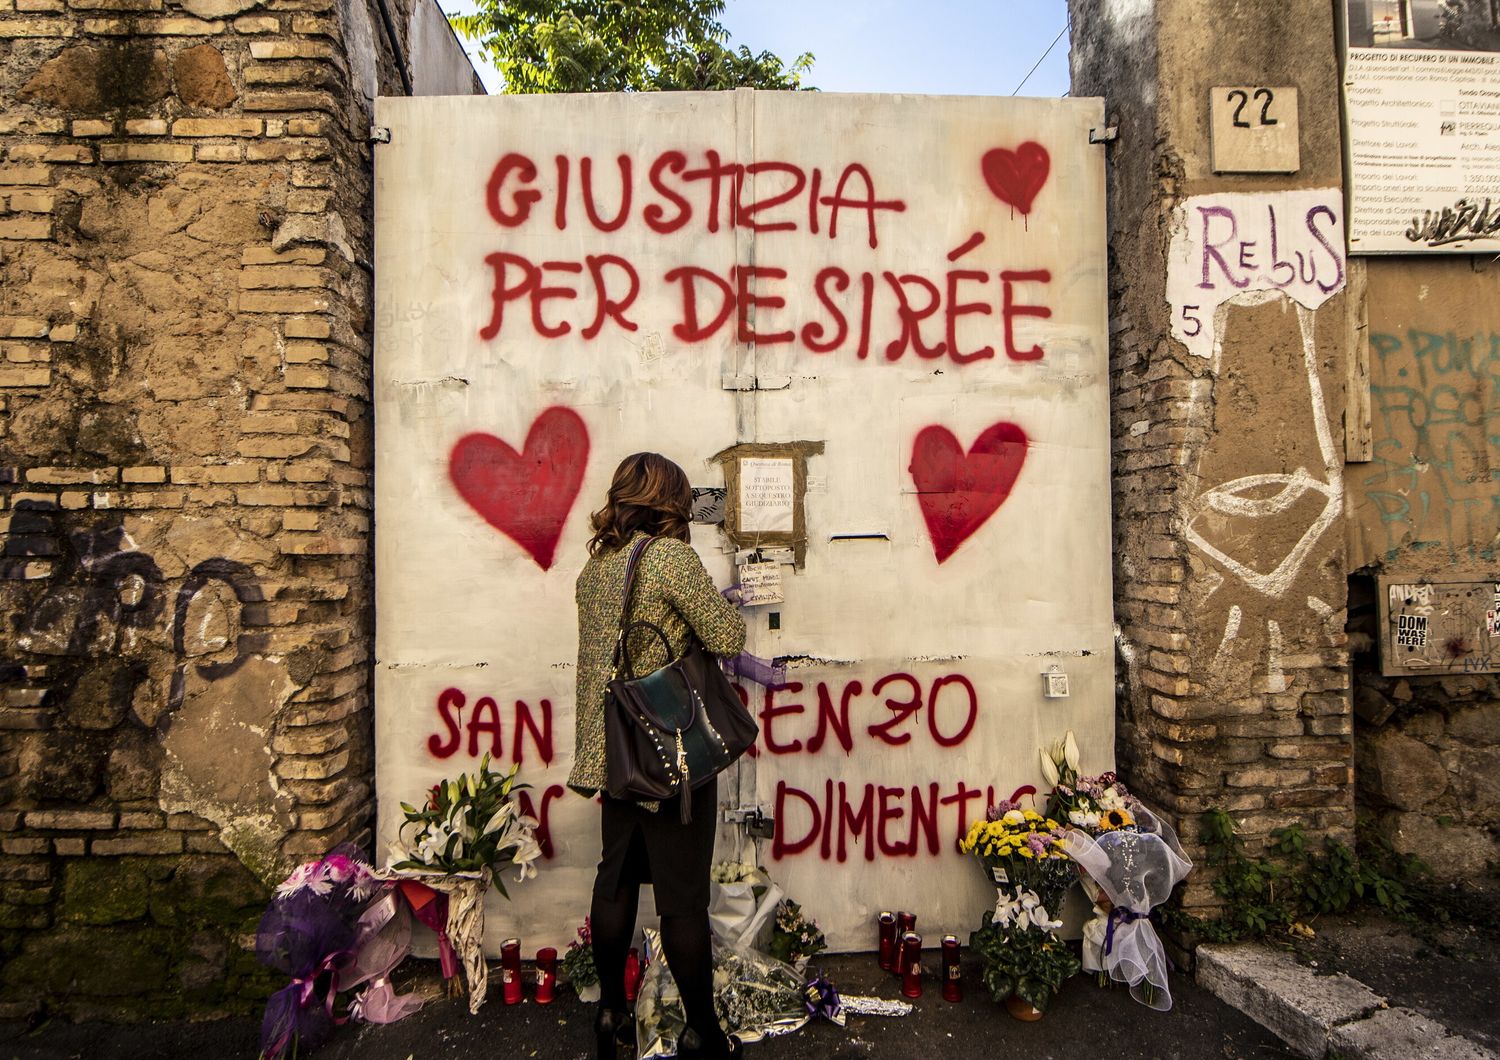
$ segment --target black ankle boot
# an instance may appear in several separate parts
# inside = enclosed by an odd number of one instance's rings
[[[741,1060],[745,1055],[745,1045],[734,1035],[721,1036],[720,1040],[723,1044],[718,1051],[706,1045],[694,1029],[686,1027],[678,1040],[676,1057],[680,1060]]]
[[[594,1027],[598,1060],[616,1060],[618,1044],[629,1041],[633,1033],[633,1020],[630,1012],[601,1008],[596,1017]]]

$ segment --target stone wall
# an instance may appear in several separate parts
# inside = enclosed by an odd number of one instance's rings
[[[1313,312],[1275,301],[1225,306],[1214,356],[1196,355],[1173,336],[1167,286],[1169,249],[1183,222],[1173,211],[1191,196],[1222,192],[1287,193],[1342,185],[1332,4],[1308,0],[1276,5],[1218,5],[1211,33],[1204,30],[1202,5],[1192,0],[1073,0],[1072,94],[1103,96],[1118,137],[1110,146],[1111,348],[1121,770],[1144,795],[1177,819],[1192,851],[1201,811],[1216,806],[1232,810],[1252,843],[1275,827],[1300,819],[1313,835],[1350,836],[1353,826],[1351,713],[1345,631],[1345,547],[1337,527],[1320,521],[1311,497],[1261,517],[1225,514],[1234,504],[1210,505],[1210,492],[1256,501],[1267,494],[1248,485],[1257,478],[1290,481],[1298,468],[1312,468],[1333,505],[1342,449],[1327,470],[1318,456],[1320,424],[1341,424],[1345,324],[1343,295],[1335,295]],[[1294,175],[1217,176],[1209,167],[1208,98],[1213,85],[1298,85],[1301,95],[1301,169]],[[1199,870],[1186,889],[1188,909],[1213,907],[1210,872]],[[1312,377],[1302,369],[1306,341],[1311,344]]]
[[[44,1004],[71,1016],[211,1009],[265,993],[245,944],[272,882],[289,866],[346,838],[367,843],[373,808],[369,678],[371,513],[370,98],[404,89],[393,50],[361,0],[0,0],[0,347],[0,687],[0,1016],[20,1016]],[[395,7],[405,46],[413,11]]]
[[[1500,445],[1494,438],[1500,407],[1500,272],[1490,255],[1432,256],[1371,259],[1368,275],[1371,461],[1350,467],[1351,630],[1362,649],[1354,660],[1358,794],[1361,810],[1398,849],[1421,855],[1441,879],[1474,880],[1500,864],[1500,676],[1455,664],[1453,674],[1386,678],[1381,670],[1375,576],[1384,574],[1405,583],[1472,581],[1500,584]],[[1488,655],[1488,644],[1464,644]]]

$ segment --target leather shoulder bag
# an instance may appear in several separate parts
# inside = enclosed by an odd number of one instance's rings
[[[614,650],[614,673],[603,694],[606,744],[606,791],[613,798],[631,801],[664,800],[680,794],[680,819],[685,823],[691,819],[691,792],[735,761],[754,743],[759,729],[715,659],[692,633],[684,653],[672,659],[672,645],[664,632],[652,623],[629,620],[639,561],[655,537],[636,543],[627,561],[620,625]],[[636,675],[629,644],[633,632],[654,635],[665,647],[669,663],[643,676]]]

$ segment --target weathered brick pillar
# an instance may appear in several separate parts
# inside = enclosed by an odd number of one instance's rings
[[[240,943],[284,868],[345,839],[367,842],[373,806],[369,683],[371,530],[369,104],[381,66],[387,91],[402,91],[365,8],[317,0],[4,0],[0,8],[0,353],[0,530],[4,530],[0,645],[0,1016],[21,1015],[45,999],[76,1015],[225,1005],[256,993],[255,962]]]
[[[1143,794],[1176,817],[1193,851],[1200,813],[1213,806],[1231,810],[1250,838],[1299,820],[1313,833],[1350,837],[1353,824],[1351,718],[1345,629],[1346,567],[1342,506],[1345,315],[1343,246],[1336,238],[1316,249],[1327,300],[1311,307],[1271,291],[1203,312],[1199,324],[1214,329],[1218,348],[1187,346],[1195,322],[1169,296],[1173,241],[1223,240],[1222,259],[1211,259],[1203,283],[1236,283],[1273,264],[1264,241],[1240,260],[1222,215],[1190,209],[1200,195],[1251,193],[1237,221],[1242,239],[1267,205],[1277,210],[1286,256],[1291,233],[1332,224],[1327,213],[1309,214],[1302,197],[1317,188],[1340,217],[1339,87],[1332,4],[1317,0],[1271,5],[1215,5],[1211,18],[1197,0],[1073,0],[1072,94],[1103,96],[1119,137],[1110,146],[1111,350],[1115,484],[1116,595],[1121,673],[1119,747],[1122,770]],[[1296,86],[1301,96],[1300,167],[1292,174],[1220,175],[1210,167],[1209,98],[1211,87],[1239,85]],[[1212,907],[1211,873],[1199,871],[1186,892],[1189,909]]]

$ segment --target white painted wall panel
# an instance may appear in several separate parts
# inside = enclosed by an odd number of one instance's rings
[[[763,656],[793,656],[784,690],[748,689],[763,722],[762,754],[745,768],[744,795],[784,813],[782,843],[763,843],[759,858],[823,924],[836,948],[869,948],[878,908],[916,908],[926,933],[968,930],[991,901],[978,871],[952,849],[962,818],[983,812],[984,795],[961,799],[960,784],[1001,797],[1037,776],[1035,746],[1072,726],[1091,766],[1112,764],[1113,727],[1103,149],[1087,140],[1103,117],[1099,101],[728,93],[664,95],[381,100],[379,117],[393,141],[377,150],[377,749],[382,843],[394,833],[399,799],[411,800],[438,778],[472,766],[467,734],[449,757],[434,756],[452,742],[436,705],[446,688],[463,692],[465,723],[480,696],[496,699],[509,761],[516,699],[536,717],[550,703],[552,754],[544,769],[533,739],[522,741],[523,768],[539,799],[562,783],[570,764],[576,636],[571,586],[584,559],[588,511],[600,504],[618,458],[649,447],[678,460],[697,486],[723,483],[712,455],[739,442],[823,442],[808,464],[806,564],[785,569],[785,604],[751,609],[751,648]],[[539,880],[511,889],[516,901],[491,905],[490,940],[521,932],[530,946],[564,942],[585,913],[597,843],[594,805],[569,793],[547,803],[554,852]],[[589,270],[548,269],[544,282],[580,291],[543,303],[542,326],[571,323],[567,335],[539,336],[524,299],[509,303],[498,335],[479,336],[491,317],[495,253],[518,254],[537,264],[614,254],[634,264],[641,292],[623,313],[636,331],[607,322],[591,342],[579,333],[595,316]],[[582,432],[556,431],[559,450],[535,496],[503,467],[490,484],[500,495],[471,506],[450,474],[449,455],[463,436],[483,431],[519,450],[541,413],[557,406],[577,413]],[[762,339],[743,342],[733,319],[704,339],[684,341],[682,288],[667,272],[693,265],[727,278],[736,264],[769,270],[750,281],[761,302],[744,323]],[[744,202],[768,202],[803,177],[802,193],[730,222],[727,181],[716,232],[706,224],[709,181],[682,181],[710,152],[748,166]],[[482,516],[481,507],[512,531],[581,466],[581,492],[566,513],[550,568]],[[916,323],[929,354],[886,352],[903,331],[896,286],[920,312],[926,291],[924,277],[947,303],[983,305],[954,319],[960,353],[993,352],[961,361],[935,348],[949,339],[944,308]],[[524,224],[501,226],[486,207],[486,182],[512,151],[536,163],[534,180],[505,179],[499,206],[510,211],[516,189],[542,193]],[[589,156],[600,218],[617,214],[620,154],[630,156],[635,185],[630,217],[612,232],[589,223],[581,196],[581,158]],[[812,754],[821,682],[836,707],[856,680],[849,702],[850,752],[830,737]],[[693,220],[672,234],[653,231],[643,208],[669,221],[678,207],[649,183],[651,163],[674,149],[686,159],[660,168],[661,182],[693,205]],[[832,206],[841,175],[860,165],[877,199],[903,205],[874,211],[875,247],[866,209]],[[723,585],[732,572],[718,529],[695,527],[694,542]],[[922,505],[978,509],[961,530],[932,536]],[[991,464],[972,448],[998,423],[1026,438]],[[930,484],[946,470],[978,477],[973,497],[934,496]],[[858,828],[838,812],[838,783],[857,807],[870,784],[873,824]],[[1040,673],[1053,662],[1070,673],[1072,697],[1044,701]],[[1046,306],[1049,316],[1014,314],[1010,348],[1034,359],[1008,357],[1003,312],[1008,285],[1013,305]],[[914,797],[925,814],[934,783],[941,801],[908,853]],[[923,705],[905,721],[871,734],[914,689]],[[811,806],[824,818],[830,781],[835,802],[826,860]],[[568,158],[566,227],[559,228],[557,155]],[[847,321],[846,341],[827,353],[808,348],[837,332],[834,307]],[[859,356],[866,274],[871,292],[867,356]],[[863,177],[851,171],[845,197],[869,198]],[[956,447],[943,458],[936,427],[950,431]],[[935,739],[927,713],[933,687],[939,688]],[[886,540],[830,540],[846,533],[885,533]],[[738,855],[727,829],[719,856]],[[576,422],[551,412],[543,426]]]

